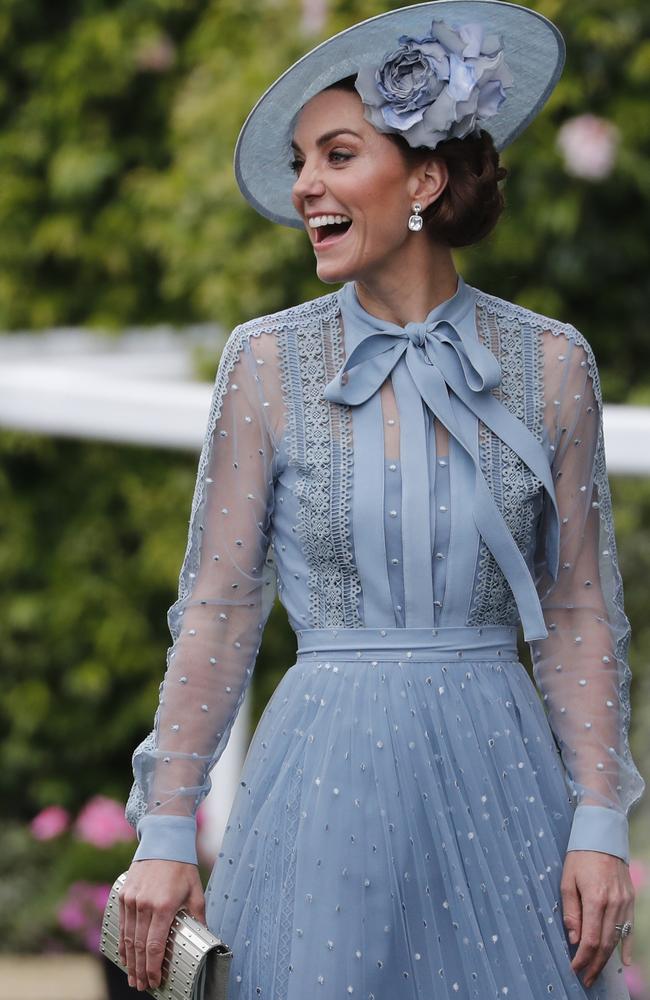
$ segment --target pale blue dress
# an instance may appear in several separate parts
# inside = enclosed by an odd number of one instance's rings
[[[254,732],[219,856],[206,889],[207,925],[233,948],[229,1000],[434,1000],[472,998],[628,1000],[618,947],[590,990],[569,965],[577,946],[569,944],[562,918],[560,880],[566,850],[599,850],[629,861],[628,811],[645,789],[629,751],[629,623],[624,611],[603,445],[601,390],[592,348],[576,329],[475,289],[459,276],[457,291],[420,322],[396,327],[363,310],[354,284],[288,310],[245,323],[233,330],[221,356],[197,478],[177,600],[168,613],[172,639],[154,729],[134,753],[134,783],[126,812],[140,839],[134,860],[158,858],[195,862],[195,816],[250,680],[262,635],[276,592],[285,607],[299,646]],[[534,684],[518,657],[518,626],[532,653]]]

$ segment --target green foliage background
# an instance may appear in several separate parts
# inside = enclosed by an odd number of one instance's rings
[[[306,235],[267,223],[244,202],[233,179],[232,152],[240,124],[265,86],[318,39],[304,34],[297,0],[0,0],[0,329],[34,329],[65,324],[119,328],[134,323],[218,321],[226,330],[241,320],[322,294]],[[74,810],[98,790],[124,799],[130,784],[130,752],[151,726],[168,640],[166,610],[175,598],[196,467],[196,455],[37,437],[6,430],[0,434],[0,566],[3,699],[0,708],[0,794],[15,818],[28,819],[42,806],[56,801]],[[457,266],[471,284],[575,324],[590,340],[598,357],[606,400],[649,403],[650,143],[650,8],[645,0],[535,0],[530,4],[557,23],[567,40],[568,58],[563,77],[542,114],[505,153],[507,210],[494,233],[483,245],[456,253]],[[650,712],[650,638],[646,602],[650,555],[650,484],[619,478],[612,483],[621,563],[633,633],[633,755],[646,772],[650,753],[644,731]],[[613,120],[621,131],[616,169],[602,182],[569,176],[554,141],[560,124],[586,110]],[[293,638],[278,604],[268,624],[254,682],[257,715],[293,657]],[[323,37],[388,7],[378,0],[332,0]],[[217,344],[206,370],[212,379],[220,352]]]

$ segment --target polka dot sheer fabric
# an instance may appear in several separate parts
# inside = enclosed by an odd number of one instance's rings
[[[253,735],[221,847],[206,890],[207,925],[233,947],[229,996],[298,1000],[307,988],[328,996],[389,997],[582,997],[629,1000],[616,952],[590,990],[569,967],[573,950],[563,928],[559,884],[566,850],[596,850],[629,860],[628,812],[645,787],[629,753],[629,623],[624,612],[602,435],[602,402],[594,353],[578,330],[474,289],[459,278],[457,292],[417,324],[391,328],[361,308],[354,286],[238,327],[230,335],[219,364],[198,471],[177,600],[168,612],[172,639],[153,730],[133,753],[134,780],[126,815],[139,833],[135,860],[158,858],[196,863],[195,816],[251,679],[264,627],[277,592],[299,644]],[[519,660],[517,634],[522,625],[532,654],[533,680]]]
[[[275,450],[260,373],[265,357],[256,357],[249,340],[234,333],[223,351],[212,396],[206,436],[200,459],[191,513],[186,554],[180,576],[179,597],[167,614],[173,643],[169,650],[154,731],[133,754],[137,779],[127,809],[127,818],[146,824],[157,820],[162,856],[170,849],[162,833],[163,827],[179,846],[184,841],[180,859],[195,861],[195,812],[210,787],[209,773],[226,746],[235,719],[246,692],[276,591],[272,560],[269,556]]]
[[[640,797],[645,786],[631,758],[628,739],[630,713],[629,622],[624,612],[622,579],[619,571],[603,440],[602,401],[597,367],[590,344],[577,333],[568,336],[557,333],[544,335],[545,418],[553,456],[552,466],[561,520],[559,572],[556,581],[550,579],[543,560],[535,565],[536,579],[549,636],[531,644],[534,675],[549,713],[549,721],[561,749],[571,791],[579,806],[573,832],[576,845],[601,850],[609,847],[628,861],[626,817],[631,805]],[[600,831],[610,830],[609,845]],[[544,522],[541,518],[539,534],[543,534]]]

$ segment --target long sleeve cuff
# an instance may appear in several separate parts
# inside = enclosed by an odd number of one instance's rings
[[[567,850],[587,850],[598,851],[615,855],[629,864],[629,823],[626,815],[614,809],[593,805],[578,805],[574,814]]]
[[[155,859],[175,861],[198,865],[196,846],[196,817],[151,814],[143,816],[137,824],[137,832],[139,844],[132,861]]]

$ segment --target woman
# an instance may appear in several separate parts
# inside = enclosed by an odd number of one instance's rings
[[[503,205],[497,153],[537,114],[560,74],[564,49],[557,29],[538,14],[510,4],[482,0],[420,4],[365,21],[311,51],[268,90],[244,125],[236,151],[237,180],[249,201],[267,217],[308,230],[320,279],[343,289],[234,329],[220,361],[199,469],[178,601],[170,608],[171,647],[154,731],[134,753],[135,782],[127,812],[141,839],[121,897],[122,956],[139,988],[159,983],[163,945],[174,913],[183,904],[233,948],[229,996],[294,1000],[312,990],[326,998],[559,997],[628,998],[615,946],[630,963],[633,912],[626,813],[645,787],[629,753],[629,623],[624,613],[604,455],[598,370],[590,344],[575,328],[474,289],[455,270],[451,248],[476,242],[493,229]],[[196,867],[194,816],[247,688],[274,594],[277,587],[298,639],[298,653],[269,702],[251,742],[220,853],[204,897]],[[538,692],[517,657],[517,625],[530,645]]]

